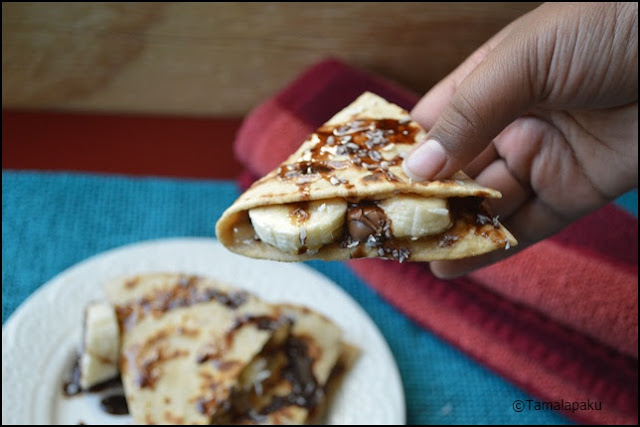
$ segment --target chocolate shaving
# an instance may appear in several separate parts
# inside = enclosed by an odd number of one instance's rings
[[[459,239],[458,235],[450,234],[445,234],[438,242],[438,247],[442,248],[451,246],[453,244]]]

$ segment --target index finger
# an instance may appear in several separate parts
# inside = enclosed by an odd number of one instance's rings
[[[431,128],[444,109],[449,103],[451,99],[456,92],[459,85],[510,32],[515,24],[524,17],[520,17],[513,21],[501,30],[481,46],[454,70],[438,83],[423,96],[414,107],[411,112],[411,116],[427,130]]]

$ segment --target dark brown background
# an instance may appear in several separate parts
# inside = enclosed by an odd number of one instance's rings
[[[231,143],[243,116],[313,63],[330,56],[388,78],[418,92],[426,91],[505,24],[535,7],[540,3],[386,3],[2,3],[2,54],[3,168],[68,169],[200,177],[233,177],[239,166],[232,160]]]

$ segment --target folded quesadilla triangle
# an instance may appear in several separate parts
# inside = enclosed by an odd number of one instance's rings
[[[460,171],[447,180],[416,182],[408,178],[402,169],[402,160],[415,144],[426,135],[425,130],[409,116],[407,111],[372,93],[366,92],[307,138],[297,150],[284,163],[255,183],[226,210],[216,225],[216,234],[221,243],[234,252],[251,257],[288,261],[314,259],[337,260],[370,257],[415,261],[464,258],[516,245],[518,241],[480,204],[484,198],[501,198],[499,191],[481,186]]]
[[[260,363],[255,364],[260,371],[252,375],[254,382],[244,381],[245,388],[237,391],[231,407],[227,413],[215,418],[213,424],[293,424],[314,423],[321,420],[332,395],[346,372],[353,366],[359,352],[356,348],[343,342],[341,329],[330,320],[321,314],[302,306],[284,304],[278,306],[282,313],[292,320],[293,324],[288,337],[281,346],[261,355]]]
[[[129,410],[135,423],[148,424],[209,424],[217,412],[227,410],[233,391],[239,387],[243,372],[265,348],[279,347],[288,334],[291,323],[278,310],[246,292],[234,290],[211,279],[175,274],[151,274],[117,279],[105,285],[108,299],[115,305],[122,336],[120,369]]]

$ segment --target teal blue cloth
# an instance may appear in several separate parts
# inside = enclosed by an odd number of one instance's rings
[[[225,208],[231,204],[240,193],[231,181],[204,181],[61,173],[2,171],[2,324],[33,291],[57,274],[92,255],[123,245],[150,239],[184,236],[214,237],[214,224]],[[338,284],[360,303],[379,327],[392,349],[400,370],[405,390],[408,422],[416,424],[465,424],[486,423],[509,424],[565,424],[569,421],[555,412],[533,411],[514,412],[512,405],[515,400],[526,400],[531,398],[513,385],[476,363],[426,330],[420,328],[384,301],[341,262],[309,262],[310,266],[316,269]],[[626,203],[637,206],[637,191],[634,200],[632,194]]]

